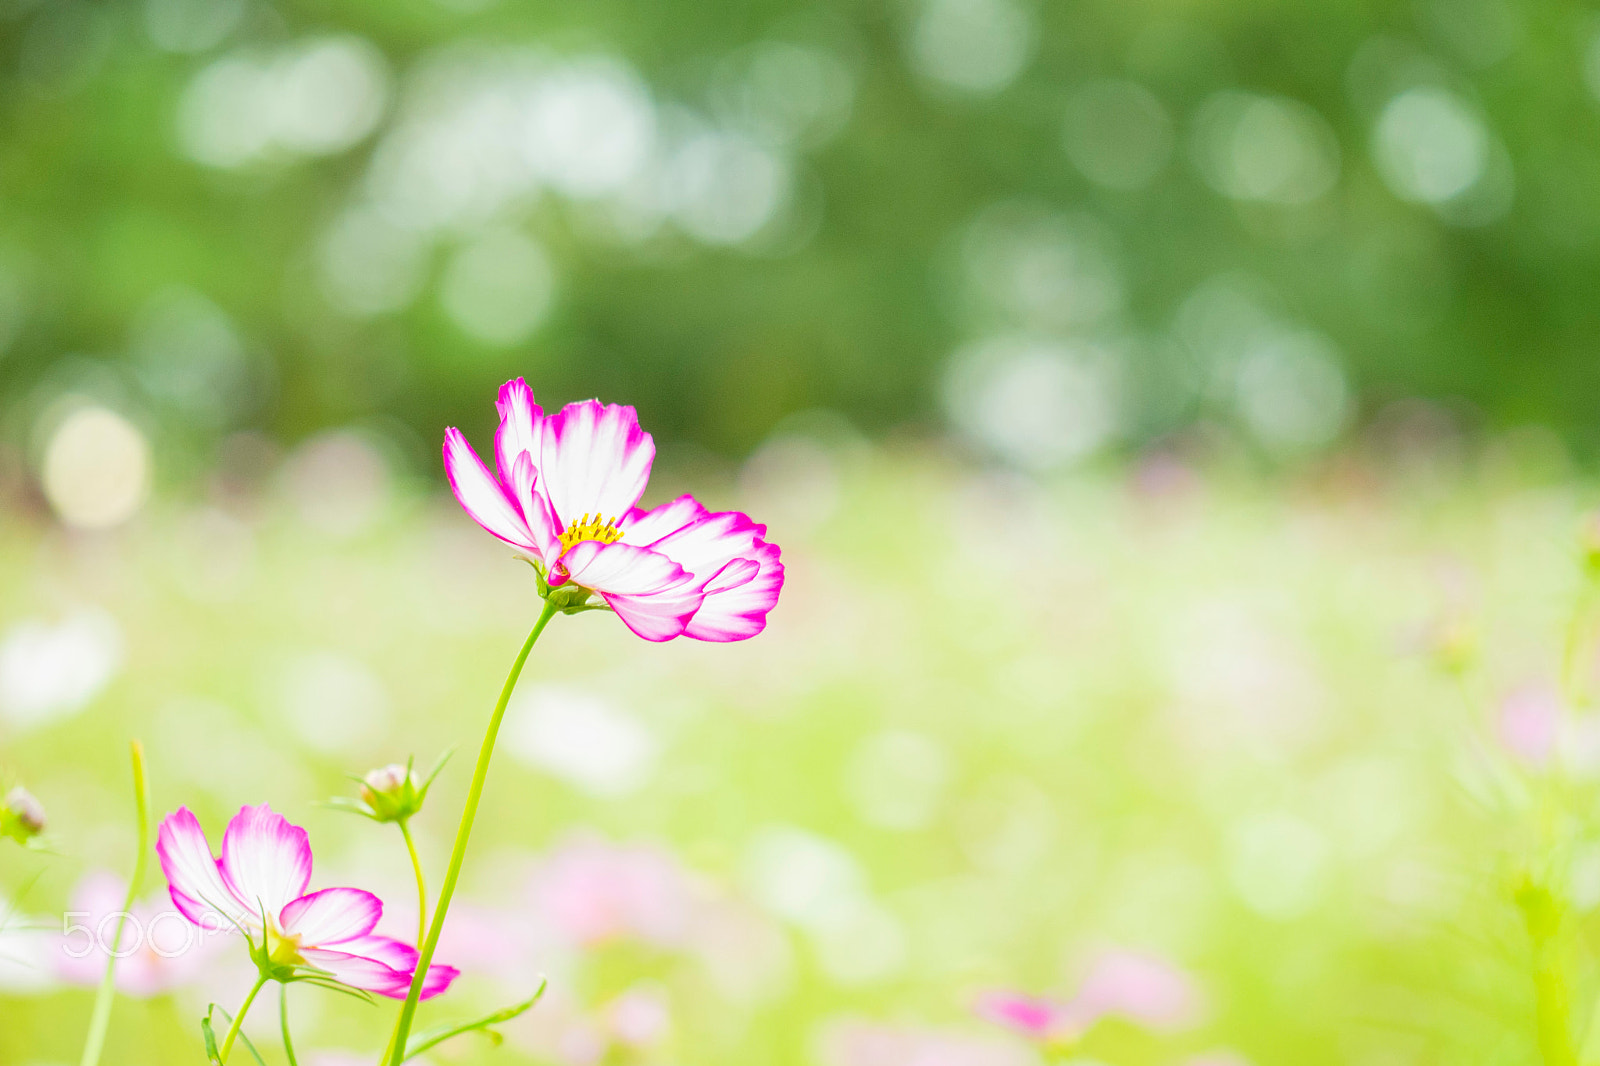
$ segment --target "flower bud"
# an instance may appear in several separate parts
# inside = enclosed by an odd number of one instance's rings
[[[360,790],[360,797],[378,821],[403,821],[420,811],[428,789],[408,765],[392,764],[371,771],[364,777]]]
[[[43,832],[47,823],[46,815],[42,804],[30,793],[19,786],[12,789],[0,804],[0,836],[8,836],[20,843],[25,843]]]

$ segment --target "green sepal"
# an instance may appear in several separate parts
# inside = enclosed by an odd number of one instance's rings
[[[296,982],[302,982],[312,986],[343,994],[363,1002],[370,1006],[376,1005],[376,1000],[371,994],[365,991],[340,984],[322,976],[303,976],[292,979]],[[323,972],[317,971],[318,975]]]
[[[541,999],[547,988],[547,980],[541,980],[539,987],[530,998],[516,1005],[499,1010],[474,1021],[463,1023],[445,1023],[413,1035],[408,1043],[403,1061],[407,1061],[449,1039],[475,1031],[481,1032],[497,1047],[504,1039],[503,1035],[490,1027],[510,1021],[529,1010]]]
[[[318,803],[321,807],[358,815],[374,821],[383,821],[367,804],[356,798],[341,796],[337,796]],[[353,780],[360,781],[360,777]]]
[[[424,779],[419,790],[421,799],[425,799],[428,791],[435,780],[456,752],[457,746],[453,745],[442,753]]]

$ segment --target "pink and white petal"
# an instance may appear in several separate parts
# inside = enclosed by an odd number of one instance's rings
[[[703,582],[736,558],[750,557],[766,532],[766,527],[740,512],[721,512],[710,514],[650,544],[650,549],[673,559]]]
[[[495,437],[496,468],[502,480],[506,480],[520,454],[530,454],[537,465],[540,449],[540,427],[544,418],[542,409],[534,400],[533,392],[524,379],[519,377],[505,383],[499,391],[496,405],[500,420]]]
[[[419,953],[415,947],[395,938],[377,935],[369,935],[341,945],[340,950],[353,954],[375,959],[408,976],[413,973],[419,960]]]
[[[436,964],[429,966],[419,998],[423,1000],[428,1000],[446,991],[460,974],[458,969],[449,965]]]
[[[382,917],[383,905],[380,899],[371,893],[352,888],[330,888],[306,895],[292,901],[282,909],[279,919],[280,927],[286,935],[300,937],[304,945],[314,947],[339,945],[368,936]]]
[[[641,595],[666,591],[690,583],[692,575],[676,562],[652,550],[622,543],[602,544],[596,541],[584,541],[575,545],[560,557],[559,564],[574,583],[597,592],[627,595]]]
[[[451,427],[446,430],[443,452],[444,466],[454,494],[467,513],[484,529],[508,544],[529,551],[537,550],[534,539],[518,508],[505,489],[487,470],[459,429]]]
[[[224,883],[239,902],[258,914],[277,915],[291,902],[304,894],[311,878],[313,858],[307,833],[271,810],[268,804],[245,806],[230,822],[225,832],[219,864]]]
[[[419,960],[418,952],[410,945],[392,938],[377,936],[370,936],[340,946],[340,950],[382,962],[403,975],[406,980],[394,998],[404,998]],[[430,965],[422,990],[421,999],[428,999],[445,991],[460,973],[456,968],[440,964]]]
[[[404,998],[411,982],[411,972],[401,972],[376,959],[340,950],[313,948],[302,948],[300,953],[310,967],[323,971],[335,981],[346,986],[394,998]]]
[[[653,642],[670,640],[682,635],[704,600],[704,593],[692,583],[680,587],[652,594],[638,595],[601,594],[607,603],[630,630],[640,637]]]
[[[753,556],[761,568],[754,578],[728,589],[707,593],[703,604],[688,624],[685,635],[695,639],[712,642],[729,642],[747,639],[760,633],[765,627],[767,616],[779,598],[784,579],[784,569],[779,548],[775,545],[760,544]]]
[[[541,428],[542,446],[539,466],[543,492],[563,530],[585,514],[619,519],[635,506],[645,490],[655,452],[653,438],[639,427],[634,407],[602,404],[594,399],[567,405],[555,415],[544,420]]]
[[[159,827],[156,849],[164,873],[169,883],[169,893],[174,905],[185,918],[209,931],[225,931],[239,926],[254,928],[260,925],[260,917],[241,905],[226,886],[203,830],[188,807],[181,807],[163,820]]]
[[[760,573],[761,565],[757,560],[749,558],[734,559],[716,573],[705,583],[704,590],[707,595],[731,590],[751,581]]]
[[[509,485],[514,500],[530,533],[540,561],[548,568],[561,551],[560,530],[550,512],[547,501],[537,490],[538,474],[532,453],[522,452],[516,458],[511,469]]]
[[[619,524],[624,534],[623,542],[646,546],[661,538],[705,517],[708,513],[707,509],[691,495],[685,494],[649,511],[643,511],[636,508],[628,512]]]

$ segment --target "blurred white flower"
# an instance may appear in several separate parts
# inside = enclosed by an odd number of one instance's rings
[[[506,743],[511,754],[526,764],[545,771],[590,794],[605,798],[627,796],[645,786],[654,774],[660,743],[647,724],[592,691],[559,685],[525,686],[513,699],[507,714]]]
[[[121,629],[111,615],[100,608],[86,608],[74,612],[55,625],[35,619],[14,624],[0,640],[0,715],[17,728],[34,727],[83,709],[114,677],[123,663],[124,645]]]
[[[119,413],[94,403],[73,407],[54,429],[46,446],[40,475],[46,498],[64,524],[81,529],[104,530],[127,522],[144,504],[150,487],[150,445],[140,429]]]

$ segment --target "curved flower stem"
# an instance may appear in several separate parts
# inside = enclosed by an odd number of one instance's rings
[[[424,942],[419,947],[420,954],[412,984],[401,1010],[386,1058],[390,1066],[401,1066],[416,1010],[456,886],[481,798],[499,730],[508,703],[524,665],[536,641],[559,607],[547,599],[543,610],[513,664],[485,732],[449,862]]]
[[[262,972],[235,1014],[219,1050],[219,1061],[226,1063],[233,1044],[238,1036],[245,1018],[256,997],[269,978]]]
[[[283,982],[280,986],[280,1020],[282,1040],[288,1066],[299,1066],[293,1049],[288,1014],[287,994],[288,984]]]
[[[418,897],[418,933],[416,943],[419,949],[426,938],[428,925],[426,880],[415,844],[406,819],[402,818],[396,823],[404,839],[409,854],[417,885]]]
[[[145,773],[142,745],[137,740],[130,743],[138,828],[138,849],[125,900],[117,921],[115,934],[109,951],[106,969],[97,994],[80,1066],[97,1066],[104,1046],[115,996],[115,969],[119,959],[120,941],[146,872],[150,833],[148,784]]]

